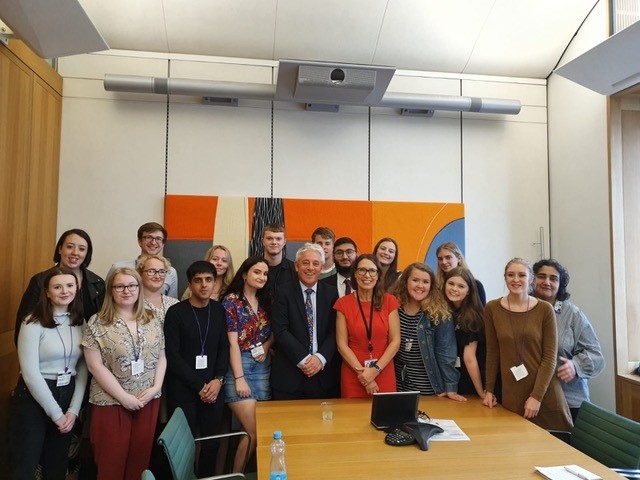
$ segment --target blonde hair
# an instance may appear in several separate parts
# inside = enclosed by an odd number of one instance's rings
[[[530,278],[529,287],[529,294],[533,293],[534,282],[535,284],[535,278],[533,268],[531,264],[528,260],[518,257],[514,257],[507,263],[504,270],[504,274],[506,275],[507,270],[511,264],[519,264],[525,266],[528,274]]]
[[[119,274],[128,275],[134,278],[138,285],[138,297],[133,307],[134,315],[137,320],[141,320],[143,324],[149,323],[154,317],[152,312],[145,308],[143,296],[140,291],[142,287],[141,277],[136,270],[128,267],[117,268],[107,277],[106,288],[107,293],[105,296],[103,306],[98,314],[98,320],[105,325],[112,325],[119,317],[113,297],[114,278]]]
[[[220,291],[224,291],[229,285],[233,279],[235,274],[235,271],[230,250],[226,247],[222,245],[214,245],[209,248],[205,254],[204,259],[210,262],[212,257],[215,250],[221,250],[225,252],[227,256],[228,262],[228,267],[222,279],[222,283]]]
[[[426,273],[429,275],[431,282],[429,294],[421,303],[421,310],[425,311],[435,324],[449,320],[451,316],[447,301],[439,288],[437,288],[435,274],[431,268],[423,263],[415,262],[406,267],[403,271],[398,282],[394,285],[391,293],[395,295],[402,306],[409,304],[409,297],[407,287],[407,282],[413,271],[418,270]]]
[[[160,261],[165,265],[165,270],[170,271],[171,266],[170,260],[165,257],[159,254],[141,254],[138,259],[136,266],[136,270],[141,276],[145,269],[145,265],[148,260],[155,259]]]

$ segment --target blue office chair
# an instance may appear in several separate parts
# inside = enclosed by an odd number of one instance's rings
[[[640,479],[640,423],[634,421],[586,401],[581,404],[574,427],[571,432],[564,432],[550,431],[556,436],[568,442],[572,446],[629,479]]]
[[[181,408],[176,408],[169,421],[160,435],[157,443],[162,446],[168,458],[174,480],[197,480],[194,468],[196,446],[195,442],[213,439],[219,439],[240,436],[244,436],[249,439],[248,433],[243,431],[215,435],[194,439],[185,416]],[[220,475],[211,477],[205,477],[209,480],[220,480],[224,479],[235,480],[246,479],[247,477],[242,473]],[[249,451],[247,451],[247,455],[244,461],[243,470],[248,460]]]

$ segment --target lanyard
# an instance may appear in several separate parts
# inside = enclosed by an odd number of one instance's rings
[[[71,324],[69,324],[70,336],[70,350],[68,360],[66,353],[66,346],[64,342],[63,338],[58,328],[60,326],[56,323],[56,331],[61,341],[63,348],[63,356],[65,368],[64,371],[66,374],[69,370],[69,366],[70,366],[73,349],[73,330]]]
[[[211,302],[209,301],[207,309],[207,325],[204,337],[203,339],[200,323],[196,312],[192,304],[190,304],[191,308],[193,312],[195,321],[197,326],[200,339],[201,349],[201,356],[204,356],[205,350],[206,338],[207,340],[210,324],[210,306]]]
[[[373,346],[371,341],[372,337],[372,326],[374,309],[373,300],[370,303],[369,325],[367,323],[363,308],[360,300],[358,294],[356,289],[356,297],[362,319],[364,324],[368,342],[368,350],[371,357],[373,350]]]
[[[524,350],[525,332],[529,311],[529,296],[527,299],[527,304],[524,322],[521,331],[521,337],[520,348],[518,348],[518,343],[512,317],[511,316],[511,310],[509,297],[507,296],[508,309],[509,313],[509,319],[513,337],[514,339],[514,346],[516,354],[519,364],[523,364],[522,351]]]
[[[122,321],[124,322],[131,339],[134,354],[134,358],[137,363],[141,355],[142,351],[142,347],[143,346],[139,345],[140,339],[138,319],[136,317],[136,333],[137,341],[134,341],[133,335],[131,331],[124,320]]]

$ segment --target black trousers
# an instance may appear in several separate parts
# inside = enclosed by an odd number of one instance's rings
[[[61,434],[53,421],[48,417],[43,409],[33,397],[21,377],[11,399],[10,406],[10,440],[11,480],[33,480],[37,465],[41,464],[43,468],[43,480],[64,480],[66,475],[69,449],[72,438],[72,433]],[[73,376],[69,385],[62,387],[56,387],[56,380],[46,380],[48,387],[65,414],[71,402],[75,387],[75,380]]]

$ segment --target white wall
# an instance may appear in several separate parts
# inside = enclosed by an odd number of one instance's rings
[[[590,382],[592,401],[615,411],[612,284],[610,232],[608,146],[607,125],[608,111],[607,98],[553,74],[549,80],[548,92],[549,118],[549,161],[551,241],[551,254],[569,269],[571,277],[569,288],[571,298],[587,315],[599,337],[607,364],[605,372]],[[571,43],[560,64],[565,63],[607,38],[607,3],[601,1]]]
[[[545,81],[466,76],[462,78],[421,72],[402,72],[393,79],[390,91],[519,99],[523,102],[522,114],[515,116],[437,112],[433,118],[401,117],[397,110],[344,106],[338,114],[305,111],[298,105],[275,102],[272,125],[270,101],[241,101],[238,108],[201,105],[194,97],[171,97],[167,112],[166,96],[104,92],[101,81],[105,72],[166,77],[169,70],[173,77],[268,83],[274,78],[274,65],[267,62],[184,57],[168,60],[166,55],[113,52],[60,59],[59,69],[64,78],[63,118],[58,230],[80,225],[90,233],[95,243],[93,270],[104,275],[113,261],[135,256],[138,250],[135,238],[136,227],[148,220],[162,221],[166,155],[167,193],[237,196],[271,196],[271,139],[273,134],[273,195],[279,197],[392,200],[403,201],[466,202],[467,254],[470,265],[485,284],[489,299],[503,293],[502,270],[508,258],[516,255],[536,259],[539,226],[548,230],[546,124],[546,88]]]

